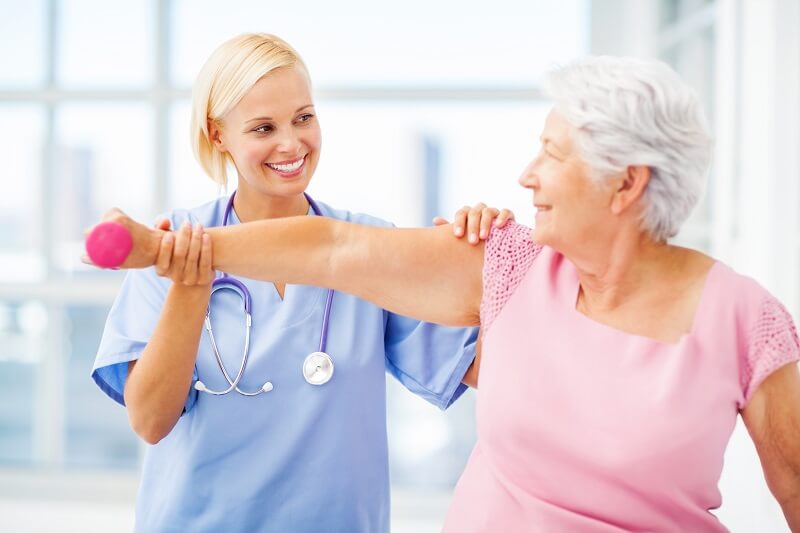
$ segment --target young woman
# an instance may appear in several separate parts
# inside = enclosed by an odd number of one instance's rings
[[[385,372],[391,373],[408,389],[444,410],[463,393],[476,350],[477,329],[445,328],[396,315],[356,297],[311,286],[272,283],[226,276],[216,282],[208,264],[189,273],[178,253],[173,266],[129,273],[109,315],[92,374],[100,389],[127,408],[131,426],[148,444],[137,503],[136,531],[173,531],[380,532],[389,530],[389,488],[386,425]],[[379,226],[390,225],[373,217],[335,209],[305,194],[320,157],[321,135],[313,103],[309,75],[300,57],[287,43],[272,35],[246,34],[226,42],[213,53],[201,71],[193,90],[192,142],[197,159],[210,177],[224,186],[229,164],[236,168],[238,183],[235,193],[192,210],[176,210],[161,228],[176,227],[195,253],[210,244],[199,236],[203,227],[233,226],[245,222],[305,215]],[[496,218],[501,224],[510,213],[477,209],[456,214],[471,234]],[[196,239],[188,239],[194,226]]]

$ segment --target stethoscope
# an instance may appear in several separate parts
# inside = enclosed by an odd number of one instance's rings
[[[273,384],[268,381],[259,389],[255,391],[244,391],[238,387],[245,370],[249,355],[250,330],[252,323],[251,313],[252,303],[251,294],[243,282],[223,272],[221,276],[213,281],[210,297],[205,319],[205,328],[208,333],[214,354],[219,367],[229,385],[226,389],[220,391],[210,390],[200,379],[193,384],[196,390],[214,395],[226,395],[234,390],[245,396],[255,396],[273,390]],[[231,290],[237,293],[243,299],[245,320],[245,342],[240,367],[234,379],[231,378],[223,362],[217,346],[211,324],[211,299],[216,291]],[[330,313],[334,291],[328,290],[326,303],[323,318],[322,329],[318,351],[310,353],[303,362],[302,371],[305,380],[311,385],[322,385],[328,382],[333,375],[334,367],[331,357],[325,351],[326,347]],[[229,199],[224,213],[223,226],[226,226],[233,207],[235,191]],[[306,198],[314,213],[318,216],[322,216],[320,208],[310,196],[305,194]]]

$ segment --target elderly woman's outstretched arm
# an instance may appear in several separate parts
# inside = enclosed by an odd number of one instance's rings
[[[450,225],[419,229],[378,228],[353,224],[322,217],[293,217],[254,222],[204,230],[211,238],[213,268],[234,275],[275,282],[315,285],[353,294],[393,312],[426,321],[455,326],[479,325],[479,310],[482,293],[483,244],[471,245],[463,239],[453,239]],[[161,249],[171,252],[173,234],[148,228],[135,222],[120,211],[112,210],[103,219],[124,224],[132,234],[134,246],[121,268],[141,268],[154,265]]]

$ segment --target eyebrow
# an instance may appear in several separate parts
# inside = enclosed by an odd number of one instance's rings
[[[245,123],[248,124],[252,122],[261,121],[270,121],[274,120],[270,117],[256,117],[246,121]],[[296,113],[311,107],[312,109],[314,106],[314,104],[307,104],[297,109],[295,112]]]
[[[556,149],[560,155],[567,155],[566,151],[548,137],[540,137],[540,141],[543,146],[549,145]]]

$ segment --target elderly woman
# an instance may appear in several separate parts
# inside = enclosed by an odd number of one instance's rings
[[[784,307],[757,283],[703,253],[669,244],[701,194],[710,156],[710,140],[697,98],[667,66],[653,61],[601,57],[582,60],[550,74],[549,89],[555,103],[541,134],[541,151],[521,175],[520,184],[532,192],[537,213],[534,230],[516,224],[492,231],[484,246],[474,247],[448,236],[446,227],[423,229],[378,229],[315,217],[259,222],[212,230],[213,259],[194,252],[186,258],[188,277],[202,261],[227,272],[266,280],[316,284],[350,292],[399,313],[446,324],[483,326],[483,356],[480,365],[476,445],[455,492],[445,531],[725,531],[712,512],[722,504],[718,487],[725,448],[740,413],[754,441],[769,485],[793,531],[800,531],[800,374],[796,365],[800,352],[796,328]],[[106,218],[124,223],[134,235],[135,248],[123,266],[171,265],[174,245],[160,241],[161,235],[114,211]]]

